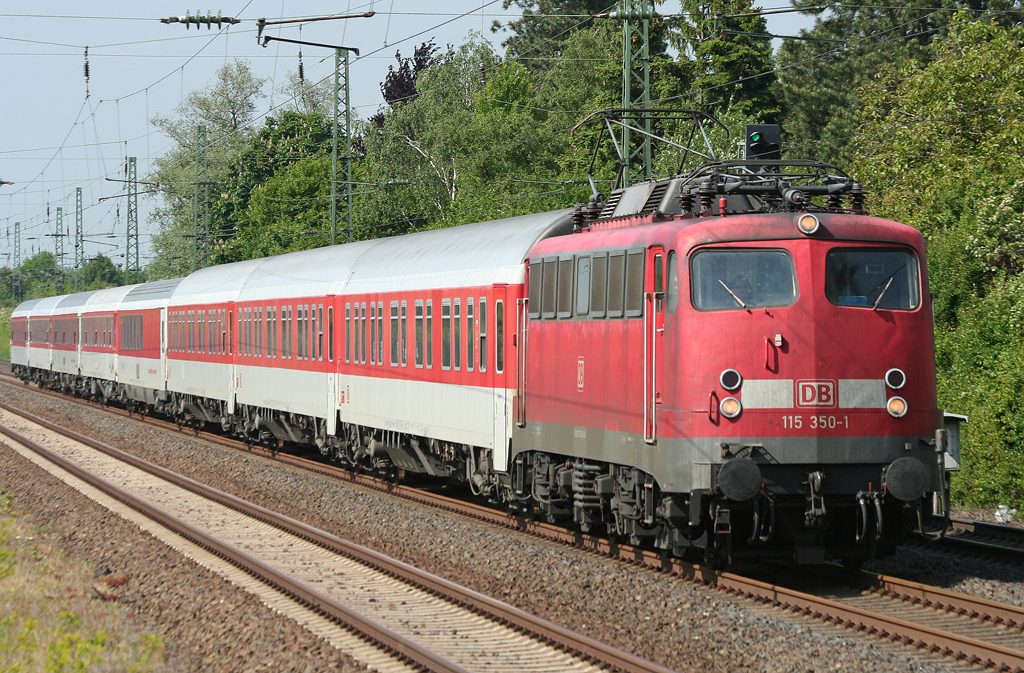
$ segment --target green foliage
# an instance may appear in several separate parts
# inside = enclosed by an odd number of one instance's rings
[[[506,27],[512,34],[502,43],[511,57],[528,57],[532,71],[546,69],[552,62],[541,57],[556,57],[563,52],[563,43],[577,31],[587,29],[596,22],[589,15],[607,10],[614,3],[607,0],[503,0],[503,6],[506,10],[514,4],[524,9],[521,17],[509,23]],[[502,28],[496,20],[491,28],[494,33]]]
[[[228,242],[221,243],[216,252],[217,257],[244,259],[266,256],[321,246],[329,242],[330,184],[331,167],[329,158],[309,158],[300,160],[280,169],[264,183],[252,191],[246,211],[239,218],[239,234]]]
[[[206,88],[189,94],[172,116],[156,116],[151,122],[176,143],[170,151],[155,161],[156,171],[145,179],[159,183],[165,205],[154,210],[150,220],[158,225],[159,231],[153,242],[155,258],[146,270],[151,279],[168,278],[185,275],[191,270],[195,255],[194,220],[196,161],[204,149],[208,166],[207,179],[215,183],[223,182],[248,145],[252,133],[250,126],[255,117],[256,101],[262,97],[263,80],[255,76],[246,62],[236,60],[223,66],[217,73],[216,81]],[[201,125],[206,127],[206,148],[198,147],[196,128]],[[213,202],[218,192],[215,186],[210,196]],[[221,232],[214,228],[214,237]],[[205,188],[199,194],[205,198]]]
[[[12,308],[0,306],[0,359],[6,360],[10,360],[11,319]]]
[[[282,218],[311,209],[310,213],[329,211],[329,201],[330,159],[332,131],[327,119],[317,112],[301,113],[284,110],[279,116],[266,118],[264,126],[241,153],[236,163],[228,169],[228,174],[211,209],[211,229],[214,233],[212,259],[214,263],[244,259],[272,253],[266,250],[280,250],[279,244],[263,245],[251,251],[246,249],[246,242],[260,240],[268,241],[277,235],[249,230],[267,224],[272,212]],[[309,165],[292,175],[296,162],[311,162],[326,166],[327,173],[317,172],[324,184],[319,186],[313,185]],[[264,195],[258,206],[250,202],[269,187],[273,193]],[[292,204],[284,204],[290,194],[299,200]],[[274,198],[280,207],[271,207]],[[250,204],[256,209],[250,213]],[[294,186],[288,181],[298,181]]]
[[[682,15],[670,21],[669,42],[680,51],[684,69],[690,84],[690,92],[686,106],[718,115],[730,111],[765,122],[775,122],[780,110],[773,87],[775,83],[770,39],[749,34],[735,35],[722,31],[761,34],[768,32],[764,16],[756,15],[752,0],[729,2],[725,0],[682,0]]]
[[[884,6],[856,2],[830,5],[826,13],[822,13],[821,4],[810,0],[797,0],[794,4],[819,17],[813,29],[800,32],[804,36],[826,41],[784,40],[778,55],[779,91],[785,111],[783,125],[790,139],[787,144],[800,147],[800,155],[844,166],[848,165],[851,151],[850,139],[863,133],[858,114],[862,104],[858,89],[872,81],[880,68],[927,61],[932,56],[928,46],[931,40],[945,31],[954,7],[966,4],[925,0],[905,0]],[[974,9],[989,2],[982,0],[965,3]]]
[[[958,501],[971,505],[1024,504],[1024,410],[1019,393],[1024,381],[1024,276],[1024,145],[1024,55],[1021,51],[1024,27],[1003,27],[987,21],[970,21],[960,14],[948,36],[935,42],[925,66],[914,61],[881,69],[876,79],[858,92],[866,106],[863,113],[865,134],[856,142],[858,172],[873,192],[876,213],[916,226],[926,236],[935,306],[940,406],[971,417],[964,431],[963,470],[954,483]]]

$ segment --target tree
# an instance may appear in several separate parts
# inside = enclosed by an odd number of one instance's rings
[[[124,277],[122,270],[116,266],[107,256],[98,253],[96,256],[86,261],[81,271],[82,286],[86,290],[95,290],[122,285]]]
[[[935,307],[940,406],[971,417],[964,433],[963,470],[953,482],[957,501],[971,505],[1024,504],[1024,408],[1019,393],[1024,381],[1020,363],[1024,357],[1024,184],[1024,59],[1019,45],[1024,41],[1024,27],[1003,27],[989,21],[972,21],[965,13],[956,17],[948,36],[934,42],[926,65],[914,62],[883,68],[876,80],[857,93],[865,103],[863,133],[855,139],[857,170],[873,193],[874,212],[918,227],[926,237]]]
[[[259,218],[254,219],[247,213],[251,198],[274,177],[287,171],[297,162],[316,157],[327,166],[326,182],[328,194],[332,129],[328,119],[316,112],[302,114],[290,111],[285,111],[275,117],[268,117],[264,125],[229,168],[211,208],[211,228],[214,232],[212,260],[216,263],[252,258],[259,255],[244,244],[232,242],[248,227],[255,225]],[[241,237],[248,241],[254,240],[250,235]]]
[[[591,27],[595,23],[590,15],[614,8],[616,2],[608,0],[503,0],[503,8],[507,9],[514,4],[522,8],[522,16],[511,22],[504,28],[512,33],[501,45],[507,48],[509,57],[527,59],[525,63],[531,70],[540,71],[552,66],[553,62],[544,57],[559,57],[562,53],[563,44],[575,31]],[[501,24],[496,21],[492,24],[492,33],[503,29]]]
[[[53,253],[46,251],[42,251],[25,260],[18,269],[20,276],[22,289],[21,294],[22,300],[34,298],[52,296],[56,294],[61,273]]]
[[[159,183],[164,197],[164,206],[156,209],[151,217],[160,229],[153,242],[155,258],[147,270],[153,279],[185,275],[191,270],[196,240],[193,236],[193,217],[196,155],[205,150],[209,168],[207,179],[214,183],[222,182],[248,144],[252,131],[250,127],[255,118],[256,102],[262,96],[263,80],[255,76],[246,62],[237,60],[220,67],[213,83],[204,89],[190,93],[170,117],[158,116],[151,122],[175,142],[175,146],[167,153],[156,160],[156,171],[146,179]],[[201,149],[196,143],[196,128],[201,125],[206,127],[207,146]],[[215,186],[211,194],[220,193]]]
[[[848,164],[851,157],[851,139],[861,133],[858,112],[863,105],[857,91],[870,82],[882,67],[899,67],[906,63],[927,63],[933,55],[928,45],[936,38],[947,34],[955,11],[960,8],[969,10],[972,17],[988,13],[994,20],[1008,23],[1015,20],[1016,13],[1003,13],[1017,5],[1013,0],[969,0],[965,2],[921,0],[903,0],[883,6],[854,2],[829,5],[827,12],[821,12],[821,3],[810,0],[795,0],[795,5],[818,17],[814,29],[800,32],[804,36],[827,41],[785,40],[778,55],[780,95],[786,113],[783,124],[792,144],[800,145],[805,155],[840,165]]]
[[[770,38],[757,36],[768,32],[764,16],[757,15],[752,0],[730,3],[725,0],[683,0],[681,17],[668,21],[672,31],[668,34],[670,43],[680,51],[680,59],[690,80],[690,94],[686,106],[721,115],[728,110],[765,122],[775,122],[781,108],[774,92],[775,79]],[[747,34],[730,34],[722,31],[734,31]]]

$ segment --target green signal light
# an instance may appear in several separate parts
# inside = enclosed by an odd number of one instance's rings
[[[751,134],[751,140],[754,142],[759,142],[762,138],[760,133],[756,132]]]

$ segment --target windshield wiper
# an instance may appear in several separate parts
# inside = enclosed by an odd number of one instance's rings
[[[718,282],[729,292],[729,293],[742,308],[747,308],[746,304],[741,300],[720,278]]]
[[[893,276],[890,277],[874,303],[871,309],[876,311],[882,299],[894,280],[894,276],[896,272],[894,272]]]

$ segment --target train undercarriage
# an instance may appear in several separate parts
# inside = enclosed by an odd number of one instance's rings
[[[830,472],[808,466],[785,466],[792,474],[748,488],[749,492],[727,498],[721,487],[681,493],[663,493],[653,476],[637,468],[538,451],[515,454],[508,474],[493,470],[492,450],[347,423],[338,423],[336,434],[328,433],[326,419],[240,404],[230,414],[224,401],[15,365],[14,372],[21,380],[77,397],[121,405],[133,412],[162,414],[185,428],[218,428],[224,433],[275,451],[287,445],[310,445],[335,463],[395,482],[410,473],[465,483],[474,495],[505,506],[516,516],[545,520],[636,546],[659,549],[677,556],[722,567],[746,559],[777,559],[812,565],[830,558],[851,566],[892,553],[931,511],[931,497],[920,497],[909,503],[897,500],[883,488],[845,494],[826,487],[826,482],[853,483],[835,468]],[[788,488],[771,488],[774,482],[789,482]]]

